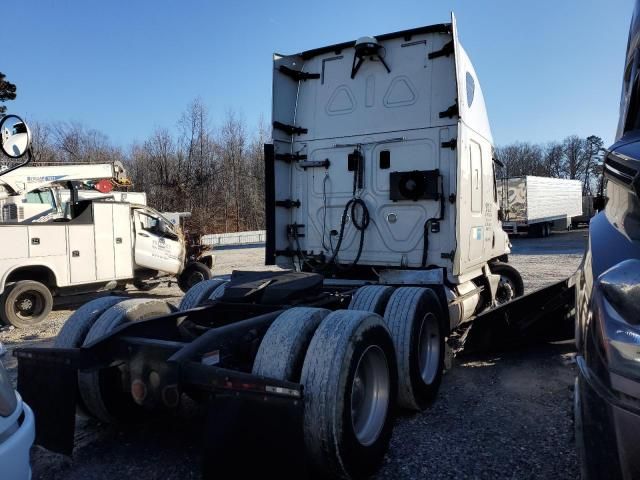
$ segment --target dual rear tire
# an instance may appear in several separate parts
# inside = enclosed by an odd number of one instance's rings
[[[435,398],[441,382],[444,366],[446,325],[440,303],[433,290],[419,287],[402,287],[395,289],[389,286],[369,285],[358,289],[353,296],[348,308],[352,310],[363,310],[378,313],[382,315],[392,337],[396,354],[398,370],[399,388],[397,401],[399,406],[410,410],[419,411],[425,409]]]
[[[368,476],[378,468],[388,447],[394,420],[393,400],[397,390],[397,374],[393,342],[382,317],[378,314],[362,311],[338,310],[330,313],[326,310],[310,308],[293,308],[283,313],[272,325],[263,339],[254,362],[253,374],[303,383],[305,389],[303,426],[305,449],[313,469],[331,477],[344,478],[358,478]]]
[[[109,334],[125,323],[138,321],[171,313],[173,308],[166,302],[155,299],[127,299],[123,297],[105,297],[88,302],[77,310],[67,321],[59,333],[54,343],[56,348],[77,348],[88,345]],[[123,389],[121,370],[116,366],[95,370],[78,372],[78,389],[80,410],[106,423],[117,423],[142,418],[144,411],[133,400],[131,394]]]
[[[329,311],[317,308],[297,307],[286,311],[277,318],[263,338],[254,361],[253,374],[300,383],[304,386],[304,408],[303,427],[305,450],[313,469],[329,477],[348,478],[366,477],[377,470],[388,447],[395,416],[395,405],[414,410],[423,410],[433,401],[440,385],[444,366],[444,339],[443,316],[437,296],[431,289],[411,287],[397,288],[373,285],[360,288],[354,294],[348,310]]]

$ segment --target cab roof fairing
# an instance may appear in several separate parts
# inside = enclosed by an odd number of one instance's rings
[[[458,45],[459,57],[457,60],[458,68],[457,76],[462,85],[459,101],[460,118],[464,124],[482,136],[493,145],[493,139],[483,93],[474,67],[469,57],[461,44]],[[472,79],[472,86],[469,81],[469,75]],[[470,106],[468,100],[472,100]],[[471,94],[469,89],[474,90]]]
[[[429,33],[452,33],[452,23],[443,23],[409,29],[380,35],[373,37],[379,42],[401,37],[408,38],[414,35]],[[308,50],[293,54],[285,55],[274,52],[274,60],[284,57],[299,57],[306,60],[316,56],[331,52],[335,52],[354,47],[356,40],[349,41]]]
[[[493,145],[493,139],[483,93],[474,67],[462,45],[458,42],[459,57],[457,61],[458,67],[457,78],[462,87],[460,91],[465,94],[460,95],[459,101],[460,117],[466,126],[483,136]],[[274,52],[273,57],[273,62],[286,58],[294,62],[304,63],[304,61],[319,55],[340,51],[354,47],[356,41],[344,42],[288,55]],[[428,33],[443,33],[453,35],[455,18],[452,16],[452,23],[445,23],[426,26],[375,36],[379,42],[402,37],[407,39],[413,35]],[[467,79],[467,73],[473,78],[473,99],[470,106],[466,94],[468,90]]]

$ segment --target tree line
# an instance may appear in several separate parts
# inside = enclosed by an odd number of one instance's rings
[[[583,187],[583,195],[595,195],[600,188],[603,153],[603,141],[600,137],[593,135],[583,138],[576,135],[567,136],[563,141],[556,141],[545,144],[539,144],[524,142],[518,142],[496,148],[496,158],[504,165],[498,172],[498,176],[509,177],[529,175],[573,179],[581,180]]]

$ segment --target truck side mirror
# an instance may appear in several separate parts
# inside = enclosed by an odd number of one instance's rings
[[[0,145],[4,154],[10,158],[20,158],[28,152],[31,144],[31,133],[26,123],[19,117],[15,115],[6,115],[0,122]]]
[[[498,211],[498,220],[502,222],[503,221],[505,220],[505,214],[503,209],[501,208],[499,208]]]
[[[602,195],[598,195],[593,198],[593,209],[597,211],[601,211],[604,210],[606,204],[606,200],[604,196]]]

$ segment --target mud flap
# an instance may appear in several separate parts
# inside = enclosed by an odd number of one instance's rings
[[[18,354],[19,359],[18,368],[18,390],[23,399],[32,409],[35,417],[36,433],[35,443],[55,452],[70,455],[73,450],[74,442],[77,384],[77,367],[61,361],[43,361]]]
[[[257,395],[225,395],[218,395],[209,401],[205,429],[202,476],[206,480],[224,478],[306,478],[302,421],[303,417],[303,405],[301,400],[282,399]]]

